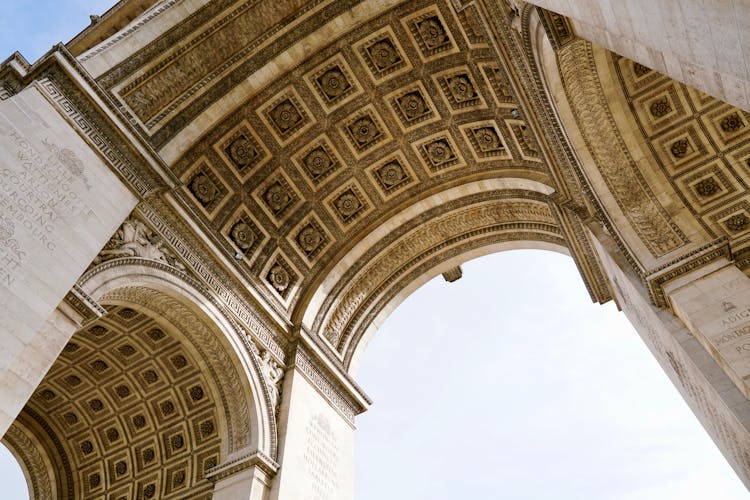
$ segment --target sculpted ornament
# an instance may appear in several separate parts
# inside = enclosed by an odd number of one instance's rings
[[[230,144],[228,151],[230,158],[240,167],[244,167],[248,165],[257,158],[258,154],[257,150],[252,145],[245,137],[239,137]]]
[[[255,235],[249,225],[241,221],[233,225],[230,235],[235,244],[243,251],[249,250],[252,247],[255,240]]]
[[[90,190],[92,187],[84,172],[84,166],[82,161],[73,150],[66,148],[60,148],[55,144],[49,142],[45,139],[43,140],[43,144],[52,155],[61,165],[67,169],[70,174],[82,180],[87,190]]]
[[[448,79],[448,84],[452,94],[457,102],[469,101],[477,97],[474,87],[467,75],[458,75]]]
[[[321,244],[323,240],[323,237],[317,229],[311,224],[301,230],[297,239],[300,246],[305,252],[309,254],[315,251]]]
[[[261,355],[261,368],[268,385],[272,408],[276,411],[280,401],[280,387],[284,374],[284,370],[271,356],[270,351],[264,350]]]
[[[318,80],[323,91],[327,97],[331,100],[342,95],[351,87],[341,70],[337,66],[325,72]]]
[[[140,221],[131,217],[124,222],[106,246],[93,261],[95,265],[112,259],[126,257],[136,257],[160,261],[178,269],[184,271],[185,267],[169,249],[165,247],[161,237],[152,231]]]
[[[441,45],[447,42],[448,38],[445,30],[437,17],[433,16],[426,19],[418,23],[418,30],[428,48],[432,49]]]
[[[288,272],[281,265],[277,264],[270,269],[267,278],[269,282],[278,292],[283,294],[290,284],[290,277]]]
[[[318,147],[309,153],[303,160],[310,174],[315,177],[322,175],[330,169],[332,162],[329,156],[322,147]]]
[[[386,39],[378,42],[371,46],[369,49],[370,54],[374,63],[378,69],[382,70],[398,63],[401,59],[392,43]]]

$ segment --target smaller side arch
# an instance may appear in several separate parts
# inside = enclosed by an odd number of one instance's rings
[[[215,301],[201,290],[198,284],[187,274],[163,263],[142,258],[119,258],[108,261],[93,268],[82,277],[78,285],[92,298],[103,305],[133,305],[146,310],[170,324],[182,333],[210,374],[221,397],[223,410],[226,420],[226,442],[222,447],[223,462],[237,460],[248,455],[257,454],[265,458],[272,467],[276,467],[278,440],[274,407],[268,382],[263,374],[261,354],[239,323],[227,315]]]

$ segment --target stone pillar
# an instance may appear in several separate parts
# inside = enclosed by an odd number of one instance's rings
[[[750,402],[704,347],[679,319],[652,304],[646,287],[632,271],[608,236],[597,230],[592,240],[606,274],[612,285],[616,301],[643,340],[744,484],[750,489]],[[713,301],[704,289],[702,293],[706,303]]]
[[[213,500],[269,500],[270,482],[266,473],[262,471],[260,467],[253,467],[220,480],[216,482],[212,496]]]
[[[55,311],[65,295],[136,204],[136,198],[86,142],[81,138],[40,89],[33,83],[20,93],[0,102],[0,384],[0,436],[5,432],[75,330],[75,321]]]
[[[750,279],[735,266],[724,257],[709,265],[683,275],[664,286],[664,291],[674,311],[728,375],[743,394],[750,400]]]
[[[677,0],[527,0],[531,3],[570,18],[577,35],[742,109],[750,111],[750,66],[746,63],[750,58],[750,33],[745,25],[750,17],[750,3],[736,0],[689,2]]]
[[[288,369],[284,381],[279,420],[279,471],[272,488],[271,500],[352,500],[354,496],[354,428],[353,424],[354,412],[343,396],[322,370],[312,362],[310,358],[298,348],[294,365]]]

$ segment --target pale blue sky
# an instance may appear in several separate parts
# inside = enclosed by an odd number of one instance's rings
[[[450,285],[438,277],[416,292],[386,321],[365,354],[357,379],[375,401],[373,408],[358,419],[356,472],[357,500],[452,500],[459,499],[558,500],[746,500],[750,496],[615,305],[592,305],[570,258],[546,252],[530,251],[496,254],[464,265],[464,278]],[[18,49],[32,63],[58,41],[67,41],[89,23],[88,14],[102,14],[115,0],[16,1],[0,0],[0,61]],[[4,498],[22,499],[25,486],[12,478],[14,465],[0,454],[0,474]]]

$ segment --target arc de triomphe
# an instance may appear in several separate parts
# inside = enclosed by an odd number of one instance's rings
[[[616,301],[744,483],[750,487],[750,37],[741,23],[750,18],[747,2],[704,1],[702,11],[678,1],[446,0],[122,0],[69,42],[30,64],[17,52],[0,65],[0,435],[22,465],[34,498],[195,498],[277,500],[351,500],[354,420],[371,402],[355,381],[357,361],[380,322],[411,292],[434,275],[457,278],[463,260],[511,248],[543,248],[571,255],[594,302]]]

